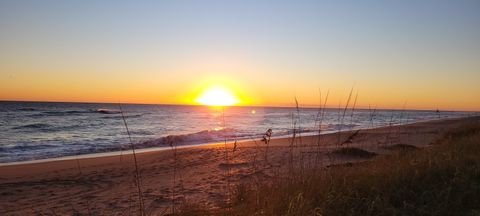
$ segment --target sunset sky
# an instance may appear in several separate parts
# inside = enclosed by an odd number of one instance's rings
[[[0,100],[107,102],[175,104],[195,104],[195,99],[204,90],[213,86],[219,86],[230,90],[240,101],[239,105],[292,106],[296,96],[302,105],[313,106],[318,104],[319,90],[330,91],[329,106],[334,107],[345,101],[352,86],[358,91],[360,107],[376,106],[384,108],[401,108],[406,101],[408,108],[421,109],[480,110],[480,1],[318,1],[269,1],[265,0],[211,1],[201,0],[141,1],[42,1],[0,0]]]

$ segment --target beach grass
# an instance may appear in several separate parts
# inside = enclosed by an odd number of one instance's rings
[[[232,204],[228,214],[233,215],[480,215],[480,122],[476,120],[452,130],[448,131],[431,146],[415,151],[399,151],[393,154],[377,156],[373,160],[344,166],[333,166],[329,168],[313,169],[306,172],[297,173],[294,178],[285,178],[281,176],[269,179],[256,186],[247,182],[237,186],[233,195]],[[226,214],[220,209],[207,212],[201,208],[196,207],[202,215],[208,214],[219,215]],[[183,208],[184,212],[194,216],[197,212],[190,208]]]

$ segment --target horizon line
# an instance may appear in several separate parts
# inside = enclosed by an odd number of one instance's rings
[[[200,106],[209,107],[208,105],[196,104],[184,104],[162,103],[145,103],[123,102],[106,102],[84,101],[49,101],[27,100],[6,100],[0,99],[0,102],[15,102],[38,103],[62,103],[95,104],[113,104],[136,105],[151,105],[174,106]],[[441,109],[436,109],[438,108],[431,109],[411,108],[413,109],[403,108],[394,108],[376,107],[375,110],[395,110],[402,111],[400,110],[419,111],[435,111],[437,110],[445,112],[480,112],[480,110],[463,110]],[[295,108],[295,105],[290,106],[286,106],[278,105],[280,106],[270,105],[234,105],[225,107],[248,107],[271,108]],[[318,105],[308,105],[304,106],[299,106],[299,108],[306,109],[319,109]],[[346,107],[337,107],[327,106],[326,109],[343,109]],[[370,108],[362,108],[358,107],[355,109],[368,110]]]

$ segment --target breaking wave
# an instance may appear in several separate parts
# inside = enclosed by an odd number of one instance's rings
[[[186,134],[174,135],[170,135],[162,137],[155,139],[144,141],[136,144],[139,148],[158,147],[164,147],[172,145],[170,144],[181,145],[202,144],[206,143],[221,142],[227,140],[227,141],[240,140],[260,139],[264,133],[249,133],[229,128],[219,130],[205,130],[194,133]],[[293,134],[292,128],[287,130],[279,130],[273,132],[273,137],[280,137],[287,136]],[[304,129],[297,129],[295,133],[312,133],[318,131],[315,129],[302,128]]]
[[[236,138],[237,130],[227,128],[222,130],[204,130],[199,132],[188,134],[174,135],[170,135],[155,139],[142,142],[136,145],[142,148],[149,147],[156,147],[169,146],[170,144],[181,145],[196,144],[214,142],[218,141],[231,140]]]

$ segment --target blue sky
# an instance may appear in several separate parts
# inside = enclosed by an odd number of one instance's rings
[[[318,88],[331,89],[341,98],[354,83],[369,103],[378,103],[386,107],[397,106],[407,100],[419,107],[436,106],[464,109],[480,109],[480,98],[473,92],[479,92],[480,66],[480,1],[180,1],[4,1],[0,2],[0,74],[4,83],[0,99],[81,100],[108,101],[120,87],[133,82],[145,87],[135,94],[124,100],[136,102],[181,103],[178,98],[192,91],[197,82],[215,77],[238,81],[246,94],[257,98],[259,104],[287,104],[295,95],[310,105],[314,103]],[[91,94],[86,85],[106,94],[99,98],[82,95],[81,91]],[[75,93],[71,99],[60,96],[58,88],[71,88]],[[275,83],[276,87],[264,87],[265,80]],[[277,95],[289,95],[283,99]],[[62,87],[59,83],[71,84]],[[50,82],[56,88],[48,87]]]

